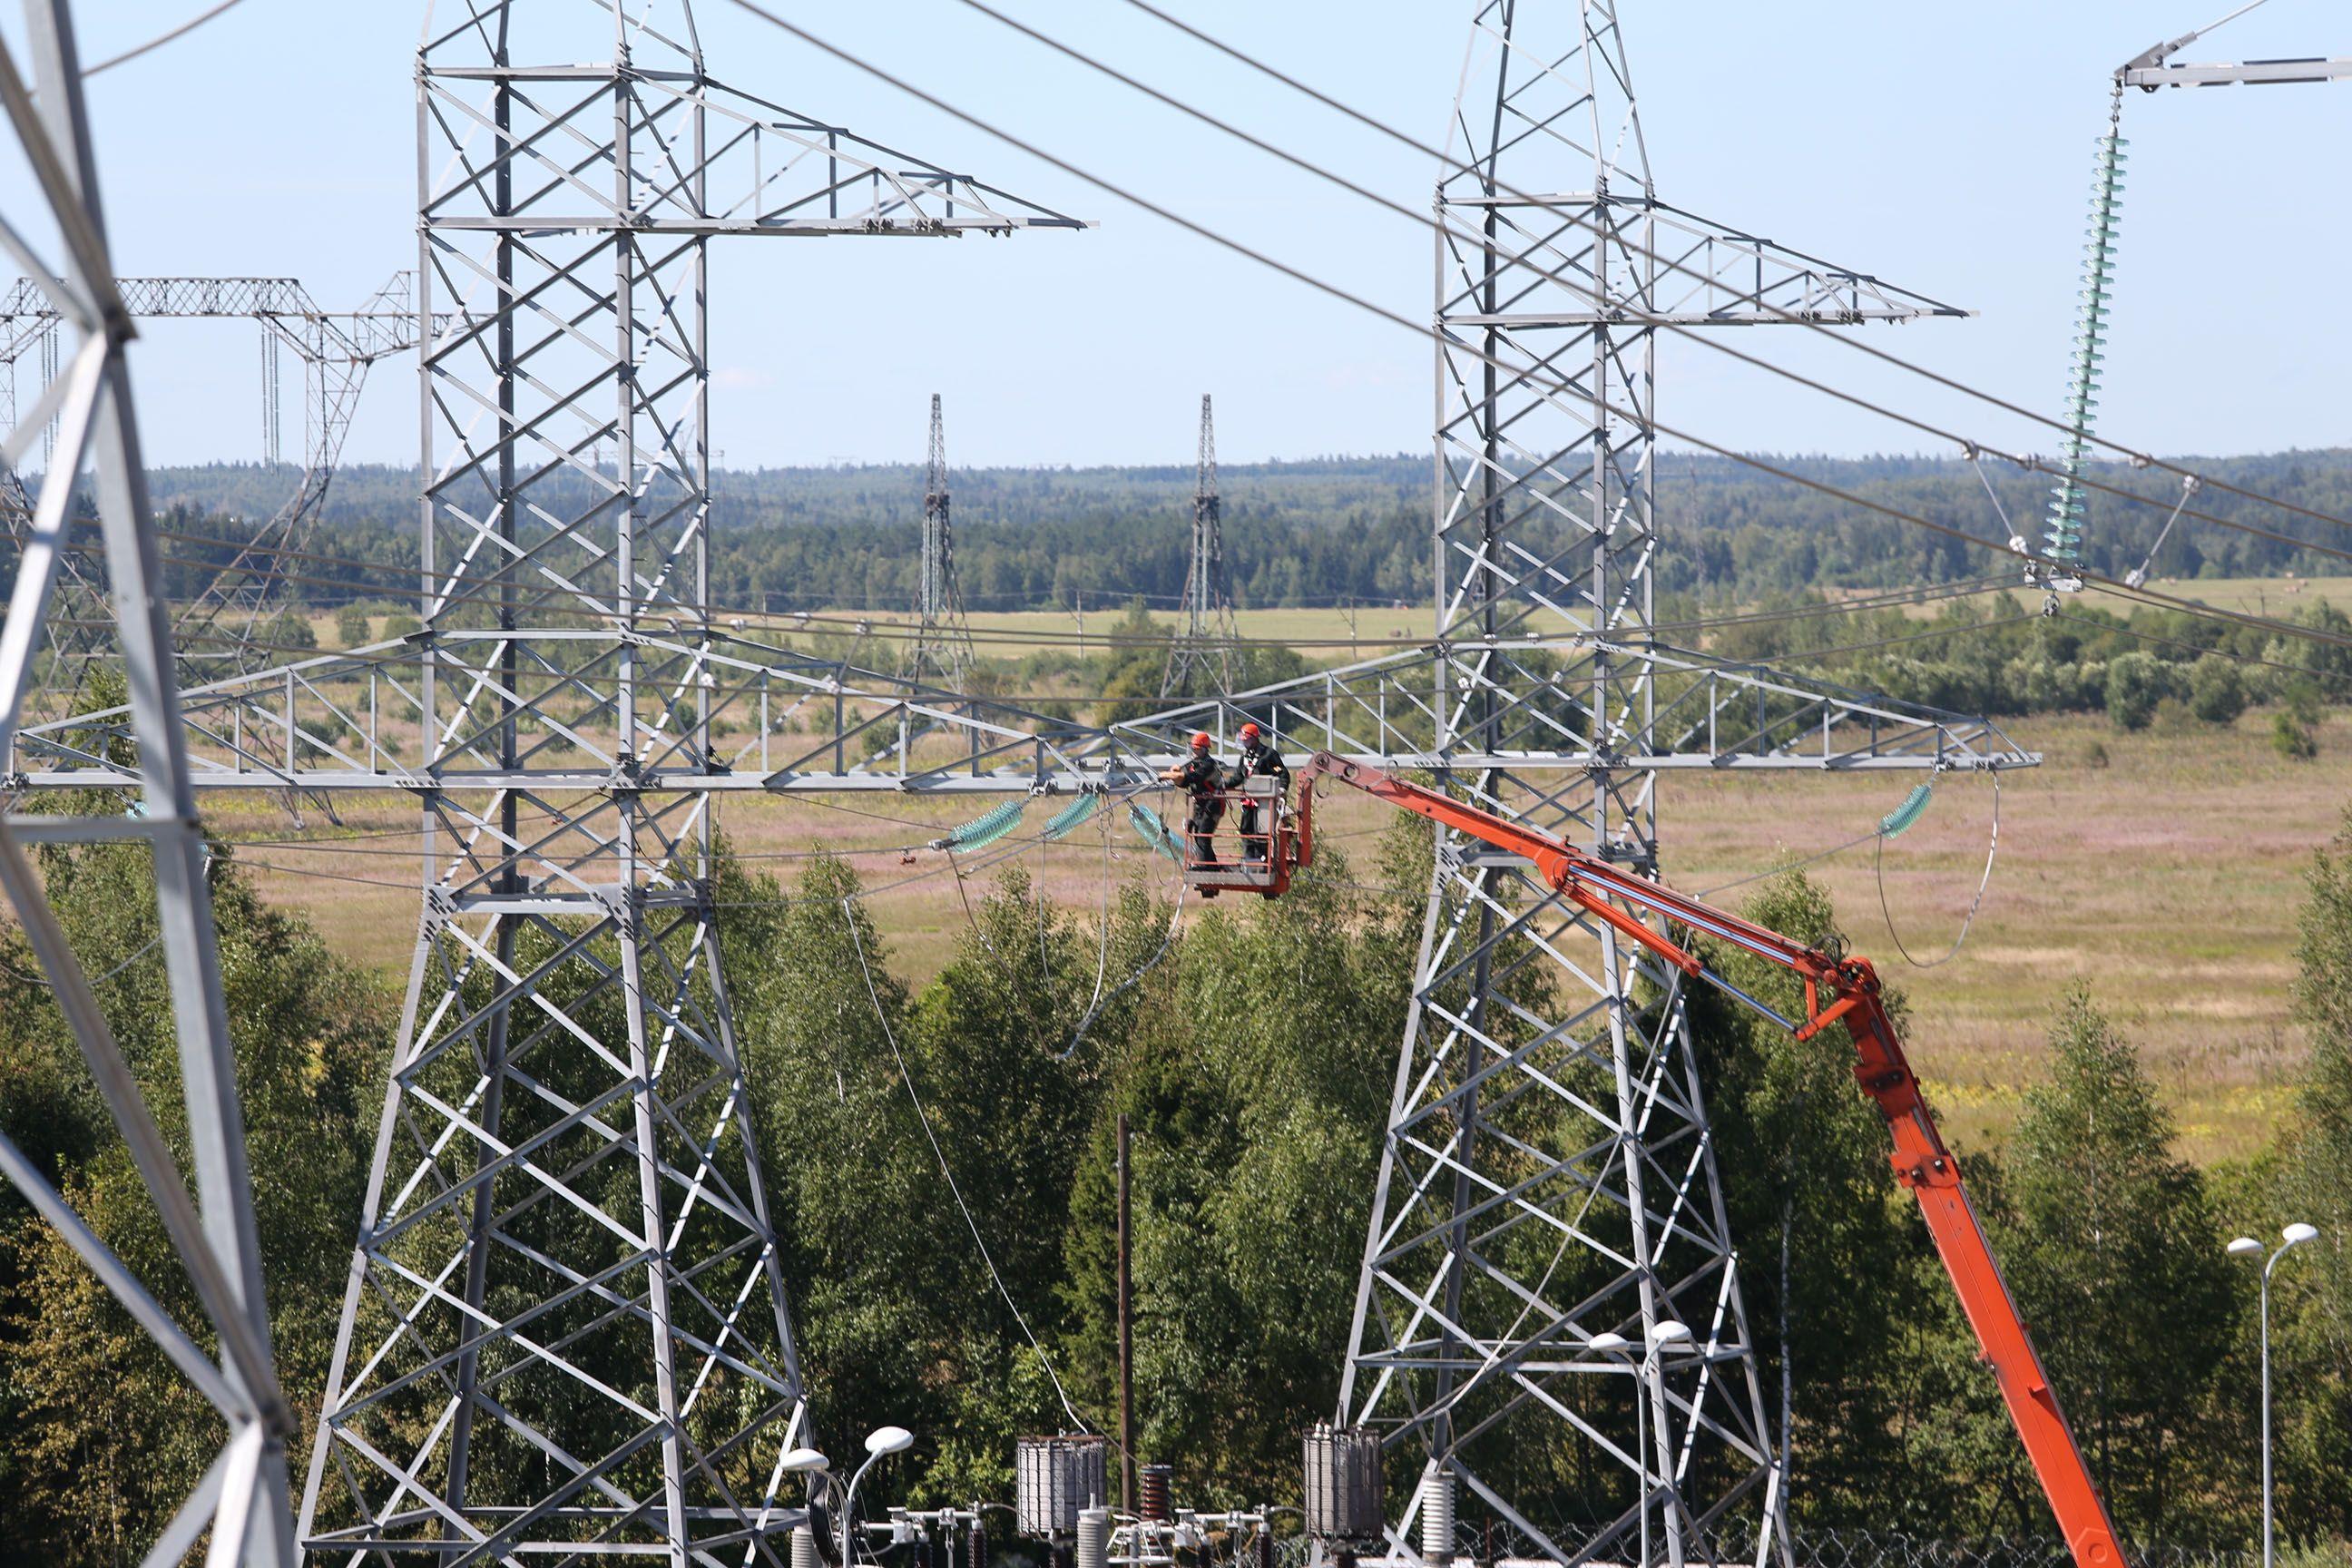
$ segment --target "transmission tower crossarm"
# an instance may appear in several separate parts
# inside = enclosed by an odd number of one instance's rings
[[[2163,88],[2284,84],[2352,79],[2352,58],[2314,58],[2246,61],[2225,64],[2130,64],[2116,70],[2116,80],[2123,85],[2151,90]]]
[[[1855,1079],[1889,1126],[1896,1180],[1914,1194],[2078,1568],[2123,1568],[2116,1531],[1965,1188],[1958,1163],[1940,1135],[1885,1005],[1882,985],[1869,960],[1802,944],[1749,921],[1719,910],[1535,828],[1368,765],[1318,752],[1299,773],[1303,792],[1326,776],[1531,861],[1549,887],[1691,977],[1703,978],[1806,1041],[1842,1021],[1856,1048]],[[1786,1017],[1712,973],[1702,958],[1670,934],[1677,925],[1712,936],[1796,974],[1803,982],[1807,1014],[1801,1022]],[[1654,929],[1623,906],[1647,911],[1661,921]]]

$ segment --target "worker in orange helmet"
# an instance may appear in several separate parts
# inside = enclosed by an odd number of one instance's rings
[[[1225,772],[1213,756],[1212,737],[1203,731],[1192,736],[1190,759],[1165,771],[1162,778],[1191,795],[1191,805],[1186,825],[1189,837],[1187,865],[1192,869],[1214,868],[1218,864],[1213,837],[1224,811]]]
[[[1281,756],[1255,721],[1245,722],[1239,732],[1241,746],[1239,758],[1228,782],[1228,789],[1240,792],[1254,776],[1277,780],[1276,796],[1286,795],[1291,774]],[[1240,826],[1244,861],[1262,861],[1268,858],[1271,822],[1265,832],[1261,830],[1261,806],[1254,801],[1245,799],[1241,811]]]

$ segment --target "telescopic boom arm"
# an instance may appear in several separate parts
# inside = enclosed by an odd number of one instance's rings
[[[1300,772],[1304,790],[1326,776],[1532,861],[1538,876],[1559,895],[1693,978],[1706,978],[1806,1041],[1837,1022],[1844,1024],[1856,1049],[1855,1079],[1889,1125],[1896,1178],[1916,1200],[2078,1568],[2124,1568],[2116,1532],[1965,1190],[1958,1163],[1941,1138],[1884,1005],[1879,981],[1868,959],[1810,948],[1622,869],[1560,839],[1365,764],[1344,762],[1323,752]],[[1622,907],[1649,910],[1668,929],[1678,925],[1736,946],[1797,974],[1804,985],[1806,1017],[1791,1021],[1712,975],[1696,954]]]

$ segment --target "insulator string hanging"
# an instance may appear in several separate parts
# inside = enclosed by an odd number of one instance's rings
[[[986,847],[1011,833],[1019,824],[1028,804],[1027,798],[1024,797],[1003,804],[953,830],[944,837],[932,842],[931,847],[955,850],[970,850]]]
[[[1077,827],[1094,817],[1107,802],[1108,797],[1105,794],[1089,792],[1077,797],[1050,818],[1040,836],[1044,842],[1055,842],[1066,837]]]
[[[2083,478],[2095,417],[2109,301],[2112,290],[2126,142],[2119,135],[2123,85],[2118,81],[2112,96],[2109,131],[2098,140],[2072,366],[2064,410],[2067,429],[2061,445],[2062,472],[2055,487],[2044,534],[2044,554],[2051,563],[2069,567],[2078,563],[2085,510]]]

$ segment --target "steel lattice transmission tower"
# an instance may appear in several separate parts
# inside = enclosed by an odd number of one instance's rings
[[[39,196],[10,217],[5,244],[74,340],[70,356],[42,355],[47,384],[22,423],[12,417],[0,462],[14,499],[26,502],[0,648],[0,751],[15,753],[52,614],[71,614],[55,602],[84,460],[93,468],[113,620],[110,640],[131,697],[109,739],[87,749],[138,802],[20,816],[13,787],[0,818],[0,882],[64,1021],[86,1062],[216,1348],[205,1348],[11,1140],[0,1134],[0,1172],[52,1226],[223,1421],[226,1438],[195,1489],[174,1512],[145,1561],[176,1563],[208,1535],[212,1561],[292,1568],[287,1444],[294,1425],[274,1370],[253,1192],[206,877],[207,851],[197,816],[127,356],[135,328],[112,268],[77,44],[67,0],[27,4],[30,73],[0,40],[0,100]],[[169,986],[191,1169],[183,1168],[119,1046],[27,851],[28,845],[142,847],[152,862],[157,939]],[[14,469],[54,417],[55,435],[37,499],[24,497]]]
[[[908,675],[914,679],[940,681],[952,690],[962,690],[975,656],[954,566],[950,493],[940,397],[935,393],[931,400],[917,606],[919,629],[909,659]]]
[[[1161,685],[1162,698],[1184,693],[1196,674],[1220,694],[1234,691],[1245,682],[1230,584],[1223,555],[1212,400],[1207,393],[1202,396],[1198,453],[1188,573],[1179,614],[1181,625],[1171,649]]]
[[[1424,1460],[1423,1484],[1398,1530],[1398,1551],[1435,1516],[1489,1511],[1514,1528],[1519,1551],[1550,1561],[1763,1561],[1772,1554],[1785,1506],[1687,1026],[1682,979],[1604,924],[1552,902],[1514,861],[1442,837],[1360,1293],[1340,1414]],[[1654,506],[1653,379],[1659,326],[1905,319],[1943,308],[1682,214],[1656,199],[1613,4],[1485,0],[1452,132],[1458,162],[1439,184],[1440,479],[1434,762],[1469,798],[1551,829],[1644,872],[1657,868],[1654,781],[1673,763],[1720,763],[1716,686],[1664,661],[1650,629],[1661,533]],[[1801,693],[1759,689],[1740,732],[1777,747]],[[1665,1321],[1686,1324],[1692,1341],[1627,1361],[1587,1348],[1596,1335],[1618,1332],[1639,1348]],[[1555,1489],[1574,1445],[1596,1477],[1565,1515],[1520,1506]],[[1646,1418],[1635,1423],[1622,1396],[1630,1378]]]
[[[278,350],[289,347],[303,364],[303,463],[292,493],[177,612],[174,627],[184,662],[198,668],[248,668],[264,661],[242,643],[272,600],[286,554],[303,550],[325,499],[369,371],[376,362],[414,346],[416,322],[409,273],[398,273],[354,311],[327,311],[296,279],[252,277],[142,277],[116,280],[128,314],[145,319],[244,319],[259,322],[263,340],[263,421],[266,461],[276,464],[281,430]],[[37,345],[42,363],[52,363],[60,317],[33,279],[20,279],[0,300],[0,400],[13,408],[16,362]]]
[[[707,249],[714,237],[943,237],[1073,222],[712,79],[686,0],[471,0],[438,8],[418,58],[425,629],[415,689],[422,752],[403,764],[425,806],[426,885],[406,1002],[300,1523],[307,1548],[356,1562],[431,1562],[620,1551],[674,1563],[779,1559],[772,1537],[801,1516],[781,1498],[783,1453],[807,1438],[802,1378],[751,1128],[709,886],[711,800],[732,772],[712,747],[711,709],[745,699],[709,608]]]

